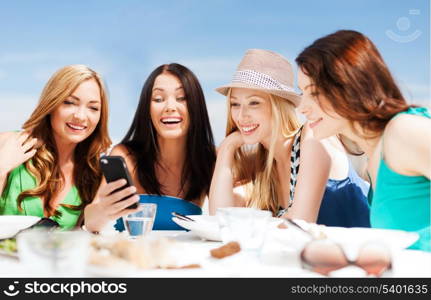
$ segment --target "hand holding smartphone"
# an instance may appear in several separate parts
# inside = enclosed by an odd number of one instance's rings
[[[130,175],[123,157],[119,156],[104,156],[100,158],[100,165],[105,178],[108,183],[121,179],[125,179],[127,181],[126,185],[112,192],[112,194],[118,192],[118,191],[128,187],[133,186],[133,182]],[[133,209],[138,207],[137,203],[128,206],[129,209]],[[120,200],[125,200],[125,198]]]

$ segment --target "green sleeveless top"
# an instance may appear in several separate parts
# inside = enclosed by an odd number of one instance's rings
[[[430,232],[431,228],[430,203],[430,180],[424,176],[410,176],[402,175],[393,171],[386,163],[382,154],[377,174],[375,190],[369,194],[369,201],[372,202],[370,214],[371,222],[371,226],[377,228],[396,229],[408,231],[414,231],[418,233],[420,237],[418,241],[409,248],[427,251],[431,251],[431,245]],[[405,114],[411,114],[431,118],[429,111],[425,108],[422,107],[418,108],[411,108],[396,115]]]
[[[44,217],[43,203],[39,197],[28,197],[23,199],[21,206],[23,210],[19,210],[17,201],[18,195],[22,192],[36,187],[36,179],[29,173],[24,164],[22,164],[10,172],[8,179],[3,192],[0,198],[0,215],[29,215],[33,216]],[[75,210],[59,205],[57,209],[62,215],[56,216],[51,216],[50,218],[58,223],[62,229],[66,230],[71,229],[76,226],[76,224],[81,214],[82,210]],[[63,204],[76,205],[80,205],[82,201],[81,200],[76,186],[73,186],[61,203]]]

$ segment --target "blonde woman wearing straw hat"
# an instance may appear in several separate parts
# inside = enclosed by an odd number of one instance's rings
[[[369,227],[369,208],[366,198],[368,186],[356,173],[349,161],[342,145],[335,136],[322,141],[315,140],[312,129],[307,123],[301,126],[294,110],[301,98],[293,89],[293,72],[290,63],[282,56],[271,51],[256,49],[251,49],[246,52],[236,71],[230,84],[215,89],[227,97],[228,115],[226,135],[218,150],[216,165],[211,184],[209,199],[209,214],[215,214],[217,207],[242,206],[271,210],[275,216],[295,218],[326,225],[351,227],[356,226]]]

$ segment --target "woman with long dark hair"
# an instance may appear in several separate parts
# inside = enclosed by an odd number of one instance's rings
[[[195,75],[186,67],[176,63],[160,65],[148,77],[143,87],[134,119],[130,128],[120,144],[114,147],[111,154],[121,156],[125,159],[127,166],[130,171],[138,194],[147,194],[141,197],[141,201],[158,203],[158,210],[156,216],[155,229],[177,229],[176,224],[171,221],[171,212],[176,211],[187,214],[198,214],[202,213],[201,207],[208,192],[216,157],[215,148],[204,96],[202,89]],[[109,214],[104,214],[103,203],[97,202],[86,211],[86,220],[96,220],[91,225],[91,230],[99,230],[108,220],[127,214],[128,210],[118,210]],[[117,226],[121,231],[122,223],[117,221]]]
[[[359,32],[348,30],[342,30],[321,38],[303,50],[296,59],[299,67],[298,84],[303,93],[299,109],[308,119],[316,137],[320,139],[337,134],[354,142],[366,155],[368,159],[367,170],[372,188],[369,194],[371,205],[371,223],[372,227],[413,231],[419,232],[420,239],[411,247],[431,252],[430,229],[430,220],[431,134],[431,116],[427,108],[408,105],[383,59],[374,44],[365,36]]]

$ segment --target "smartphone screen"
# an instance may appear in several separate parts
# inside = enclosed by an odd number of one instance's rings
[[[132,180],[126,164],[122,156],[104,156],[100,158],[100,165],[105,178],[108,183],[121,179],[125,179],[127,181],[126,185],[112,192],[113,193],[130,186],[134,186]],[[136,208],[138,207],[137,203],[136,203],[129,206],[128,208]],[[121,199],[123,200],[127,198]]]

